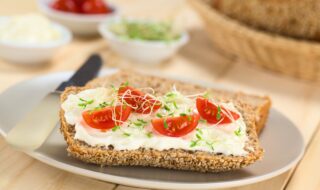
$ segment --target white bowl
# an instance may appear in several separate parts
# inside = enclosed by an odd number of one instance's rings
[[[5,41],[0,41],[0,57],[7,60],[11,62],[23,64],[36,64],[43,63],[49,60],[58,49],[62,46],[70,42],[72,38],[71,32],[66,28],[56,23],[52,23],[54,27],[60,32],[62,37],[58,40],[41,44],[27,44]],[[8,17],[0,17],[0,19],[8,19]]]
[[[133,40],[129,40],[121,39],[108,29],[109,24],[119,21],[115,21],[104,22],[99,25],[99,31],[102,36],[108,41],[108,45],[116,52],[124,57],[141,63],[152,64],[156,64],[161,62],[169,58],[175,54],[179,49],[181,47],[186,44],[189,40],[189,36],[186,32],[182,33],[181,37],[177,40],[172,41],[168,42],[160,41],[153,41]]]
[[[98,24],[110,18],[117,16],[118,12],[116,8],[115,7],[111,5],[112,10],[114,11],[112,13],[95,15],[85,15],[73,13],[71,13],[55,10],[49,6],[51,2],[52,4],[53,0],[38,0],[38,6],[41,12],[47,16],[49,18],[69,28],[74,34],[84,36],[90,36],[98,34]]]

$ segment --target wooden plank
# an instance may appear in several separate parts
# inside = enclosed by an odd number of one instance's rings
[[[320,142],[320,124],[319,122],[318,129],[311,142],[303,160],[301,161],[292,177],[289,182],[286,188],[286,190],[291,190],[312,189],[320,189],[320,176],[318,172],[320,169],[319,161],[320,155],[320,148],[319,150]]]
[[[281,175],[270,179],[265,181],[253,184],[240,187],[230,188],[225,190],[271,190],[269,189],[275,190],[282,189],[283,186],[285,181],[287,180],[289,173],[290,172],[287,172]]]

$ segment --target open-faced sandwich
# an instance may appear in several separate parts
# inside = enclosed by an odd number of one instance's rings
[[[211,89],[178,81],[126,71],[120,71],[106,77],[93,80],[84,87],[68,87],[61,96],[62,105],[60,114],[61,122],[61,131],[68,145],[67,151],[74,157],[89,163],[104,165],[122,165],[160,167],[183,170],[192,170],[206,172],[217,172],[238,169],[250,165],[263,157],[263,150],[259,144],[258,136],[266,121],[271,103],[268,97],[262,97],[220,90]]]

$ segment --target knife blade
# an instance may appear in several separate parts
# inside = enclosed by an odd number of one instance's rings
[[[96,54],[94,54],[76,71],[68,81],[63,82],[57,87],[55,91],[49,93],[42,99],[38,105],[37,105],[16,124],[13,129],[10,130],[6,137],[6,141],[11,145],[16,148],[29,151],[34,150],[38,148],[42,145],[56,125],[59,119],[60,101],[60,94],[66,87],[71,86],[83,86],[90,80],[96,77],[102,65],[102,60],[100,56]]]

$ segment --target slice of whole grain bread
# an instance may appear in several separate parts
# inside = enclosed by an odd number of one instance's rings
[[[260,147],[257,132],[261,131],[267,117],[270,104],[269,98],[249,95],[205,88],[200,86],[185,83],[173,80],[139,74],[131,71],[120,71],[113,75],[93,80],[85,87],[70,87],[65,90],[61,96],[61,102],[65,101],[68,95],[77,93],[83,90],[103,86],[108,87],[112,84],[116,86],[127,81],[133,86],[137,88],[146,87],[152,87],[158,95],[164,94],[172,89],[173,83],[182,94],[191,94],[202,93],[207,90],[211,92],[213,97],[219,101],[232,101],[242,115],[247,126],[247,134],[249,139],[246,144],[245,150],[249,153],[245,156],[229,156],[201,151],[194,151],[178,149],[171,149],[162,151],[151,149],[146,149],[142,148],[135,150],[114,150],[112,146],[91,146],[80,140],[74,139],[75,130],[73,126],[68,124],[65,119],[63,110],[60,111],[61,125],[61,131],[68,145],[67,151],[74,157],[86,162],[102,165],[111,165],[115,166],[120,165],[157,167],[182,170],[189,170],[205,172],[218,172],[239,169],[253,163],[262,158],[263,153],[263,149]]]

